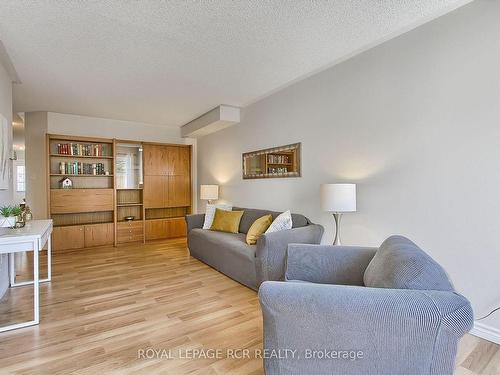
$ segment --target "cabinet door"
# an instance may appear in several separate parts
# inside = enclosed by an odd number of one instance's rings
[[[60,250],[79,249],[84,247],[84,227],[80,225],[78,226],[74,226],[54,227],[52,235],[52,247],[55,251]]]
[[[50,189],[51,205],[50,209],[52,214],[78,213],[85,212],[110,211],[114,210],[113,200],[114,189]]]
[[[168,164],[168,175],[189,175],[190,165],[190,148],[181,146],[167,146],[166,149]]]
[[[168,176],[150,176],[144,175],[144,186],[143,197],[145,208],[161,208],[167,206],[168,198]]]
[[[190,195],[190,176],[178,176],[168,176],[168,207],[175,207],[188,206],[191,204]]]
[[[143,146],[144,168],[144,175],[166,175],[168,171],[167,166],[168,162],[167,158],[167,154],[164,146],[158,145],[152,145],[146,144]]]
[[[160,220],[162,219],[158,220],[147,220],[145,224],[145,232],[146,240],[151,240],[162,239],[167,238],[167,225],[166,220]]]
[[[166,224],[167,222],[167,234],[168,238],[186,237],[187,233],[187,227],[186,223],[185,218],[174,218],[172,219],[167,219]]]
[[[103,224],[99,224],[85,225],[85,236],[84,234],[85,247],[93,247],[97,246],[110,245],[114,243],[114,223],[105,223]]]

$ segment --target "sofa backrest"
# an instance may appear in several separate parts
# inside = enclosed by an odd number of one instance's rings
[[[274,220],[281,212],[270,211],[268,210],[233,207],[233,211],[239,211],[243,210],[244,212],[240,222],[239,231],[241,233],[248,233],[248,231],[255,220],[265,215],[271,214]],[[309,225],[310,221],[304,216],[299,214],[292,214],[292,228],[303,227]]]
[[[400,289],[454,291],[453,286],[449,280],[447,275],[443,268],[413,242],[402,236],[391,236],[382,244],[369,264],[364,274],[364,282],[365,286],[370,287]]]

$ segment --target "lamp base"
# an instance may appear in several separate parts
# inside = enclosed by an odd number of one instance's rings
[[[342,213],[333,213],[333,215],[335,222],[336,229],[335,230],[335,238],[333,244],[335,246],[340,246],[342,245],[340,235],[340,226],[342,217]]]

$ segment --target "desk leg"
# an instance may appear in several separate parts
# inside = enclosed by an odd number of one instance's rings
[[[47,279],[43,281],[51,281],[51,233],[48,238],[47,245]]]
[[[33,253],[34,259],[34,297],[34,320],[35,324],[39,324],[40,319],[39,316],[39,307],[40,303],[39,298],[40,300],[39,289],[39,241],[37,240],[33,242],[34,250],[34,255]]]
[[[10,253],[8,254],[9,264],[9,269],[10,285],[11,287],[15,286],[16,271],[15,270],[15,253]]]

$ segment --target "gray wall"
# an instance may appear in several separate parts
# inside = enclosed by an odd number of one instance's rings
[[[10,126],[10,134],[8,143],[9,149],[12,149],[12,86],[11,79],[1,63],[0,64],[0,113],[7,118]],[[0,298],[3,296],[8,286],[8,268],[7,255],[0,255]],[[0,205],[11,204],[13,197],[12,181],[9,181],[9,190],[0,190]],[[9,163],[9,168],[12,168],[12,163]],[[11,177],[12,173],[10,173]]]
[[[397,233],[407,235],[418,243],[446,268],[457,288],[471,300],[477,314],[481,315],[500,303],[500,253],[498,236],[500,220],[500,1],[478,0],[460,9],[287,88],[244,109],[240,124],[198,140],[198,184],[220,183],[222,198],[239,206],[299,211],[327,228],[324,242],[333,241],[333,219],[320,209],[319,188],[321,183],[352,182],[358,183],[358,212],[344,216],[343,239],[346,244],[379,245],[387,236]],[[241,153],[294,142],[303,142],[303,178],[286,179],[241,180]],[[500,329],[499,313],[483,322]]]

